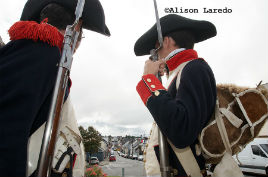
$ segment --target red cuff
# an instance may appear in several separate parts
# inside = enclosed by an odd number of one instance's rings
[[[136,88],[136,89],[145,105],[146,105],[148,98],[152,95],[150,91],[142,79],[138,84]]]
[[[157,90],[165,90],[165,89],[162,84],[157,78],[155,75],[150,74],[142,76],[142,79],[150,90],[152,92],[156,91]]]
[[[151,74],[149,74],[147,75],[142,76],[142,79],[138,84],[136,88],[136,89],[145,105],[146,105],[147,102],[150,96],[152,96],[152,92],[153,94],[154,92],[157,97],[159,94],[158,90],[166,90],[163,86],[161,82],[156,78],[157,77]]]

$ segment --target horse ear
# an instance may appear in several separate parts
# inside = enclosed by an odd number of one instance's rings
[[[267,87],[264,85],[260,85],[255,89],[259,90],[265,97],[267,101],[268,99],[268,87],[267,89],[268,85],[266,83]]]

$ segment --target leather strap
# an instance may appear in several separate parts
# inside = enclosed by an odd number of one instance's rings
[[[219,108],[220,112],[228,119],[230,123],[237,128],[239,128],[243,122],[241,119],[240,119],[230,111],[225,108]]]
[[[220,134],[224,145],[226,149],[226,153],[227,152],[231,154],[232,154],[231,146],[229,141],[228,134],[227,134],[225,126],[222,118],[224,117],[220,114],[219,107],[219,102],[217,99],[216,103],[215,114],[215,118]]]
[[[196,160],[190,147],[189,146],[185,148],[181,149],[176,148],[170,141],[169,139],[168,141],[169,143],[176,155],[183,168],[188,176],[197,177],[201,177],[203,176],[201,172],[200,168]],[[174,77],[169,78],[169,80],[173,79],[176,75],[177,76],[176,85],[176,89],[178,90],[180,83],[181,74],[183,69],[191,60],[181,64],[176,70],[177,72],[176,74],[172,73],[172,76]]]

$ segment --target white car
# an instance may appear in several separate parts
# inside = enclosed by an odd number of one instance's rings
[[[99,161],[97,157],[91,157],[91,159],[90,163],[93,165],[97,164],[98,166],[99,162]]]
[[[263,174],[268,175],[268,138],[256,138],[246,146],[245,149],[236,155],[233,156],[240,168],[243,172],[247,172],[259,174]]]
[[[111,151],[111,155],[114,155],[114,151],[112,149]]]
[[[139,155],[138,158],[139,161],[143,161],[143,155]]]
[[[137,160],[138,158],[137,154],[133,154],[132,159]]]
[[[130,159],[134,158],[133,157],[133,155],[131,154],[127,157]]]

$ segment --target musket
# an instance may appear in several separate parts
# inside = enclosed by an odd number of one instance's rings
[[[37,169],[37,177],[46,177],[50,176],[51,166],[52,163],[54,150],[57,138],[57,134],[60,121],[62,107],[68,80],[73,59],[73,55],[79,35],[81,31],[82,25],[81,17],[84,8],[85,0],[78,0],[75,12],[75,16],[76,18],[73,24],[67,26],[64,37],[62,53],[60,61],[58,68],[57,76],[53,92],[53,94],[48,117],[42,141],[41,151],[40,152]]]
[[[160,162],[160,166],[161,176],[164,177],[169,177],[173,176],[173,174],[169,165],[168,150],[167,144],[167,140],[165,136],[162,133],[158,127],[158,138],[159,146]],[[151,53],[150,59],[152,59],[152,61],[157,61],[158,59],[158,53],[157,55],[158,50],[162,48],[163,44],[163,39],[160,21],[158,13],[158,10],[156,0],[152,0],[154,1],[154,6],[156,19],[156,23],[158,36],[159,47],[157,49],[153,49],[149,52]],[[158,71],[157,77],[160,81],[162,83],[160,73]]]

